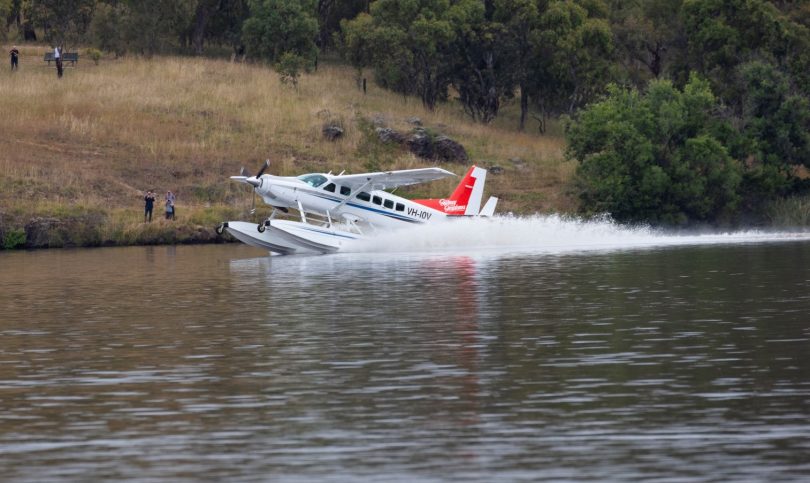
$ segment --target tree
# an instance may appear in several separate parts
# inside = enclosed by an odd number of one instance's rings
[[[789,76],[771,63],[759,61],[754,61],[741,65],[736,72],[736,86],[740,93],[741,114],[737,122],[740,127],[739,140],[732,153],[746,161],[747,168],[743,182],[745,187],[744,203],[751,211],[764,202],[778,197],[790,195],[801,190],[803,184],[796,173],[797,166],[810,167],[810,103],[807,98],[799,94],[789,81]]]
[[[63,47],[68,44],[77,42],[87,30],[92,19],[94,9],[96,4],[96,0],[39,0],[30,4],[30,15],[34,24],[43,26],[46,30],[45,39]]]
[[[531,79],[536,70],[532,65],[540,65],[540,62],[534,62],[533,54],[540,51],[534,49],[532,39],[538,36],[540,27],[539,20],[540,16],[538,6],[534,0],[500,0],[495,2],[494,19],[504,25],[505,34],[501,41],[512,55],[511,69],[514,84],[518,86],[520,91],[520,113],[519,130],[524,130],[529,108],[529,98],[532,84]]]
[[[466,113],[475,121],[489,123],[497,116],[503,99],[512,98],[516,79],[514,74],[517,58],[508,42],[507,26],[493,18],[495,8],[487,9],[485,4],[479,1],[459,1],[447,12],[455,29],[455,39],[452,45],[455,61],[452,71],[452,82]]]
[[[249,14],[247,0],[197,0],[193,10],[193,14],[188,23],[184,36],[190,43],[195,55],[202,55],[205,43],[210,42],[224,43],[230,45],[236,51],[241,42],[241,31],[243,23]]]
[[[677,69],[683,66],[682,58],[685,53],[687,40],[684,35],[680,12],[684,0],[610,0],[610,19],[616,45],[621,51],[620,60],[631,82],[637,86],[643,86],[649,79],[657,79],[671,71],[670,67]]]
[[[319,27],[315,18],[315,0],[249,0],[250,16],[244,23],[242,30],[242,36],[248,55],[274,63],[278,62],[283,54],[292,53],[304,59],[308,65],[314,65],[318,52],[315,42]]]
[[[450,4],[448,0],[378,0],[370,5],[372,24],[371,28],[357,24],[366,21],[362,15],[346,24],[349,29],[363,37],[362,43],[369,49],[376,80],[382,86],[404,95],[417,94],[425,107],[432,110],[439,101],[445,100],[452,77],[453,62],[451,46],[456,34],[449,16]]]
[[[324,49],[332,45],[333,42],[340,37],[335,35],[342,30],[342,25],[345,20],[356,18],[360,13],[369,13],[369,8],[370,0],[317,0],[317,18],[319,26],[319,32],[317,42],[320,49]]]
[[[368,67],[372,65],[374,48],[370,43],[374,27],[372,17],[365,13],[361,13],[352,21],[345,20],[341,21],[341,31],[335,35],[336,37],[335,43],[343,58],[347,60],[356,70],[356,81],[358,89],[360,89],[364,71]]]
[[[98,4],[98,12],[93,20],[91,29],[96,47],[122,54],[126,52],[135,52],[148,56],[167,51],[177,43],[193,15],[196,4],[194,0],[111,0]]]
[[[533,57],[534,69],[532,83],[529,87],[536,104],[545,117],[554,114],[571,113],[595,99],[604,91],[604,87],[611,78],[613,49],[612,34],[606,19],[607,10],[604,4],[597,0],[591,1],[551,0],[540,16],[540,28],[533,34],[534,53]]]
[[[789,16],[779,11],[772,3],[765,0],[684,0],[682,15],[685,32],[688,39],[688,69],[696,71],[709,80],[715,93],[739,112],[739,93],[734,90],[736,69],[740,65],[756,58],[766,59],[788,72],[798,80],[798,84],[805,94],[810,94],[810,57],[807,51],[810,46],[810,31],[805,27],[792,21]]]
[[[576,173],[583,213],[610,213],[615,219],[625,222],[644,222],[682,225],[691,222],[714,222],[734,214],[739,200],[738,190],[741,180],[741,168],[731,157],[719,134],[724,128],[723,123],[712,115],[717,103],[707,82],[693,76],[682,91],[677,90],[669,80],[652,81],[644,93],[612,86],[606,99],[581,111],[576,121],[568,128],[569,156],[581,162]]]
[[[0,23],[0,33],[5,39],[5,35],[9,26],[16,21],[14,0],[0,0],[0,19],[5,19],[5,22]]]

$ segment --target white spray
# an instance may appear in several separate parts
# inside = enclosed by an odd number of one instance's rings
[[[674,234],[648,227],[628,227],[606,219],[588,221],[556,215],[539,215],[524,217],[506,215],[489,218],[466,217],[451,220],[447,222],[421,225],[411,229],[375,234],[349,251],[368,252],[499,251],[554,253],[708,244],[756,243],[795,240],[810,240],[810,232],[785,232],[750,230],[693,234]]]

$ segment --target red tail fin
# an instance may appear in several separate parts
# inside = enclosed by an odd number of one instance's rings
[[[415,202],[445,213],[448,215],[477,215],[480,207],[486,175],[485,169],[472,166],[468,171],[449,198],[413,200]]]

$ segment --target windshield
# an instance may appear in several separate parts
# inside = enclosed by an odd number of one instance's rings
[[[319,174],[306,174],[304,175],[298,176],[298,178],[313,187],[318,187],[325,183],[328,179],[324,176]]]

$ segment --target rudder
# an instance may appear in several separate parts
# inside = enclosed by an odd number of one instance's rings
[[[473,215],[478,215],[483,195],[484,187],[487,171],[473,165],[464,176],[449,198],[435,199],[412,200],[415,202],[423,205],[443,212],[450,216]]]

